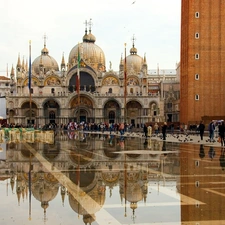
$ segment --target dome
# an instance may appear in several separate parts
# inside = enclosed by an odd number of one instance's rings
[[[104,204],[105,200],[105,192],[103,192],[101,196],[96,188],[95,187],[92,191],[87,193],[82,191],[82,189],[80,189],[79,193],[74,194],[73,195],[69,194],[69,202],[70,206],[74,211],[80,215],[94,214],[100,210]]]
[[[43,185],[39,184],[32,185],[32,193],[35,198],[36,199],[41,202],[48,202],[53,200],[57,196],[59,187],[59,184],[56,185],[48,184],[45,182]]]
[[[130,70],[130,72],[134,71],[135,73],[139,73],[141,71],[143,63],[143,58],[138,55],[137,55],[133,54],[135,55],[130,55],[126,57],[126,61],[127,69],[128,73]]]
[[[41,68],[43,68],[43,71],[45,75],[49,70],[59,71],[59,67],[57,62],[54,58],[49,55],[49,52],[45,44],[44,47],[41,52],[41,55],[34,60],[32,64],[32,70],[33,70],[35,74],[40,74]]]
[[[142,190],[139,184],[138,183],[134,184],[136,183],[132,183],[128,185],[127,189],[126,200],[130,202],[138,202],[142,200],[143,198]]]
[[[73,64],[77,62],[78,54],[78,45],[79,47],[80,54],[81,56],[81,60],[82,60],[90,66],[96,70],[105,71],[105,55],[103,51],[100,47],[95,44],[95,41],[96,39],[94,35],[90,33],[88,34],[84,33],[86,34],[83,37],[83,42],[74,46],[70,52],[68,62],[70,66],[75,65]]]
[[[140,73],[140,72],[142,68],[143,63],[144,65],[144,59],[138,55],[137,54],[137,47],[136,49],[133,42],[133,45],[131,49],[130,50],[130,55],[126,57],[126,61],[127,69],[128,73],[132,73],[132,72],[137,74]]]

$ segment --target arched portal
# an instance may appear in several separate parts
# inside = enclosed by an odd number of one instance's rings
[[[107,102],[104,107],[104,121],[108,121],[110,123],[115,123],[120,122],[121,114],[121,110],[119,104],[115,100],[111,100]]]
[[[32,101],[30,105],[30,102],[24,102],[26,103],[22,104],[21,109],[21,115],[24,115],[25,117],[24,121],[21,122],[24,123],[28,125],[33,125],[37,123],[36,120],[36,116],[37,118],[38,112],[37,105],[34,103]]]
[[[83,122],[94,122],[94,113],[93,104],[91,100],[86,96],[80,96],[80,103],[78,103],[78,96],[77,96],[72,100],[71,104],[71,108],[70,121]]]
[[[142,107],[140,103],[136,101],[131,101],[127,103],[127,121],[128,123],[134,125],[132,126],[140,125],[142,122],[141,123],[140,119],[142,115]]]
[[[51,99],[51,100],[46,101],[43,106],[45,120],[45,124],[56,124],[58,123],[57,119],[60,115],[60,109],[59,105],[55,100]]]

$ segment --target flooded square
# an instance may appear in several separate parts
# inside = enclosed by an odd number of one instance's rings
[[[151,138],[145,138],[140,135],[131,134],[121,137],[116,134],[89,132],[75,132],[57,131],[56,133],[40,134],[42,133],[24,134],[25,138],[19,137],[16,132],[2,139],[0,157],[1,157],[0,166],[1,175],[0,186],[1,197],[0,206],[1,224],[7,225],[16,224],[52,224],[59,225],[63,224],[70,225],[120,225],[137,224],[142,225],[153,224],[223,224],[225,217],[223,211],[225,191],[224,184],[224,153],[222,148],[208,144],[186,143],[180,143]]]

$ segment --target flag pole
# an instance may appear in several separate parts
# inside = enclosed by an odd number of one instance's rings
[[[125,46],[125,51],[124,66],[124,122],[127,123],[126,118],[127,120],[127,111],[126,104],[127,98],[126,100],[127,95],[126,97],[127,93],[127,75],[126,60],[126,43],[124,44]]]
[[[77,87],[78,101],[78,123],[80,123],[80,57],[79,46],[79,42],[78,44],[78,57],[77,72]]]
[[[29,96],[30,102],[29,100],[30,111],[30,115],[29,122],[30,128],[31,126],[31,121],[32,113],[31,109],[32,107],[31,92],[31,39],[29,42],[29,77],[28,84],[29,92]]]

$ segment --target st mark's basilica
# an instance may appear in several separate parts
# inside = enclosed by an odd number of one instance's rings
[[[29,77],[29,64],[18,56],[16,68],[12,67],[10,75],[10,92],[6,97],[8,123],[27,125],[30,120],[32,124],[39,126],[51,123],[60,125],[66,124],[71,121],[80,121],[100,123],[102,122],[111,123],[127,122],[128,124],[139,125],[149,121],[161,122],[166,121],[179,121],[179,85],[177,73],[166,76],[159,73],[153,74],[149,73],[148,66],[145,54],[143,57],[138,55],[138,51],[135,45],[135,37],[132,40],[130,51],[125,45],[125,50],[124,58],[120,55],[119,71],[113,72],[111,62],[107,71],[104,51],[96,44],[96,37],[92,34],[91,23],[86,24],[85,31],[82,42],[76,45],[71,49],[67,64],[63,54],[60,67],[57,62],[49,53],[46,43],[46,37],[44,40],[44,45],[40,56],[36,57],[32,62],[31,81],[31,94],[30,98],[28,85]],[[80,78],[79,87],[77,91],[78,73]],[[80,60],[78,65],[78,50],[79,52]],[[167,78],[170,82],[165,82]]]

